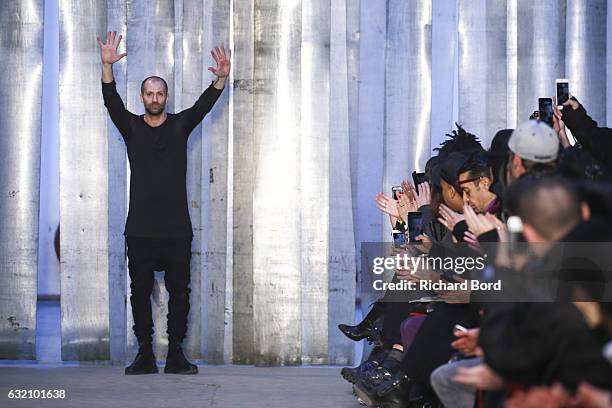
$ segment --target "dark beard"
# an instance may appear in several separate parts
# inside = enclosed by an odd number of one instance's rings
[[[160,106],[160,110],[157,112],[152,111],[146,106],[145,105],[145,110],[147,113],[148,114],[152,116],[160,116],[163,114],[165,107],[166,106],[157,105]]]

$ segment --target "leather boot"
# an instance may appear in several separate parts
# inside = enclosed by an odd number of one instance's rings
[[[369,357],[363,362],[358,366],[353,368],[347,367],[342,368],[341,373],[342,377],[349,382],[353,384],[358,380],[360,375],[379,366],[385,358],[389,350],[386,350],[381,347],[376,346],[372,351]]]
[[[183,352],[182,348],[181,343],[177,342],[170,342],[168,348],[168,352],[166,360],[166,364],[164,369],[164,373],[175,374],[198,374],[198,369],[196,365],[190,363],[186,358]]]
[[[155,356],[153,352],[151,343],[145,342],[139,344],[139,351],[132,364],[125,368],[125,374],[130,375],[151,374],[158,373],[158,368],[156,364],[156,360]]]
[[[373,342],[377,340],[380,335],[379,331],[375,326],[375,322],[382,314],[384,310],[384,303],[376,302],[363,320],[358,324],[354,326],[343,324],[338,325],[339,330],[350,339],[354,341],[359,341],[367,338],[368,340]]]

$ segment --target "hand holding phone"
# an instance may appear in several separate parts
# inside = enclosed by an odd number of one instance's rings
[[[428,182],[426,174],[422,172],[418,172],[414,171],[412,173],[412,177],[414,184],[414,185],[418,192],[418,186],[423,183]]]

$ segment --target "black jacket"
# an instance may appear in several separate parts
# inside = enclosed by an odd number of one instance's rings
[[[568,106],[563,108],[563,120],[581,145],[597,160],[608,166],[612,163],[612,129],[604,127],[598,127],[598,123],[590,117],[581,104],[578,109],[574,110]]]

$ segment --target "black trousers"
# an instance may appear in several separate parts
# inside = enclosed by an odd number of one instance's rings
[[[151,342],[153,333],[153,326],[151,302],[151,295],[154,283],[154,270],[165,270],[164,277],[165,286],[169,294],[167,333],[170,341],[180,342],[185,338],[187,330],[187,321],[189,310],[191,242],[192,237],[180,238],[149,238],[126,236],[129,272],[131,280],[131,295],[130,299],[134,323],[133,330],[139,342]]]
[[[449,344],[457,339],[453,334],[454,325],[459,324],[465,327],[473,327],[475,323],[473,313],[468,304],[454,304],[440,303],[433,312],[428,315],[420,327],[409,349],[405,352],[405,356],[402,362],[402,370],[412,379],[429,385],[430,375],[439,366],[447,362],[456,351]]]

